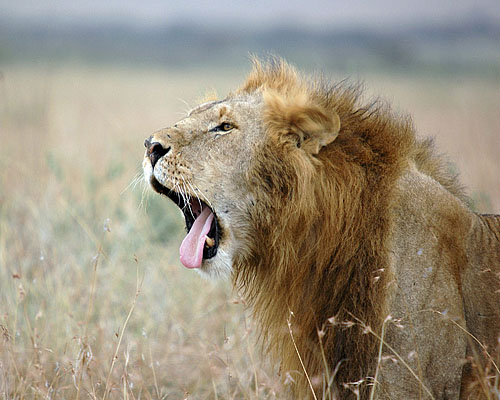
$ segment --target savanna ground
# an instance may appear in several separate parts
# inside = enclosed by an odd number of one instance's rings
[[[155,130],[167,126],[185,114],[207,90],[215,89],[222,95],[239,84],[248,70],[176,70],[147,68],[59,66],[51,68],[21,65],[2,68],[0,84],[0,396],[5,399],[60,398],[98,399],[180,399],[283,398],[290,379],[277,377],[277,369],[261,358],[250,314],[227,283],[208,282],[178,263],[178,247],[182,239],[183,221],[175,206],[144,189],[143,181],[137,179],[143,154],[143,140]],[[477,211],[500,213],[500,84],[498,76],[382,74],[362,76],[369,95],[381,95],[392,103],[395,109],[411,112],[420,135],[435,136],[438,148],[449,155],[450,167],[459,172]],[[346,77],[327,71],[335,80]]]

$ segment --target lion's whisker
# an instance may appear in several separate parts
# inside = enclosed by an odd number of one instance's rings
[[[210,201],[202,191],[193,183],[192,184],[192,189],[195,193],[199,194],[211,209],[213,210],[213,207]]]
[[[131,188],[134,189],[141,180],[143,181],[144,179],[144,175],[143,171],[141,171],[137,173],[136,174],[127,185],[120,193],[120,195],[121,195]]]
[[[185,206],[183,207],[187,207],[192,217],[195,218],[191,205],[191,196],[186,188],[186,186],[184,182],[182,184],[182,185],[185,198]],[[181,179],[184,181],[184,179],[182,175],[181,174]]]
[[[177,100],[183,103],[187,108],[187,110],[181,115],[188,115],[190,110],[193,108],[187,101],[181,98],[177,98]]]
[[[183,183],[177,181],[175,187],[176,192],[180,195],[183,201],[183,205],[182,210],[185,211],[187,206],[187,208],[194,219],[195,218],[191,208],[191,206],[190,202],[191,198],[186,189]],[[180,175],[181,179],[183,179],[182,175]]]
[[[141,196],[141,200],[139,205],[139,209],[144,209],[144,211],[147,211],[147,197],[149,192],[148,187],[148,186],[144,184],[142,190]]]
[[[201,211],[203,207],[200,198],[196,195],[196,191],[194,187],[193,188],[193,183],[188,180],[185,180],[185,182],[189,187],[193,193],[194,196],[197,200]],[[210,206],[209,201],[207,204]]]

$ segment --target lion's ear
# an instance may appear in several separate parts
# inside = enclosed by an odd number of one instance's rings
[[[291,140],[296,141],[298,147],[311,154],[318,154],[322,148],[335,140],[340,129],[340,120],[337,114],[333,111],[328,111],[317,105],[309,101],[308,96],[304,94],[289,96],[284,96],[276,92],[267,90],[263,93],[265,104],[264,118],[270,132],[273,135],[285,136]]]

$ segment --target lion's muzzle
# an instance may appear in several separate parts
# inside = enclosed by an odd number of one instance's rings
[[[152,167],[154,170],[155,165],[159,159],[165,155],[170,151],[170,147],[165,148],[161,143],[154,141],[153,143],[152,136],[145,140],[144,144],[146,148],[146,153],[151,162]]]

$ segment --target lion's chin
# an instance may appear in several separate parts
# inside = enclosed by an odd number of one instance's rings
[[[218,250],[217,255],[211,259],[203,260],[201,267],[195,270],[202,276],[207,279],[224,280],[230,280],[232,273],[232,257],[229,252],[225,250],[224,246],[220,246]]]

